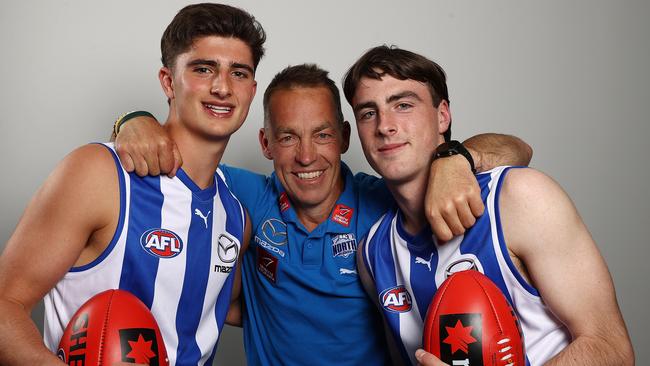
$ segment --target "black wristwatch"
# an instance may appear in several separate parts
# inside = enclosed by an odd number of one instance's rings
[[[462,144],[462,143],[456,140],[450,140],[452,141],[445,142],[439,145],[435,150],[433,160],[441,158],[448,157],[460,154],[465,157],[468,161],[470,165],[472,173],[476,173],[473,159],[470,153]]]

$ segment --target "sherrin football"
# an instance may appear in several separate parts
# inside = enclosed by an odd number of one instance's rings
[[[495,366],[508,365],[521,366],[525,365],[525,354],[522,334],[516,316],[509,303],[498,287],[486,276],[475,270],[467,270],[455,273],[445,280],[436,293],[428,309],[424,325],[423,348],[450,365],[478,365]]]
[[[69,365],[102,366],[109,366],[116,362],[125,362],[147,364],[151,366],[165,366],[169,363],[163,339],[155,319],[147,307],[136,297],[128,291],[120,290],[107,290],[92,297],[78,309],[69,322],[60,341],[57,354],[59,358]]]

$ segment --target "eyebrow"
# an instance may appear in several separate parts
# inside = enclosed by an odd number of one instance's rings
[[[208,59],[194,59],[187,63],[188,66],[192,66],[203,65],[214,67],[216,68],[220,66],[220,63],[216,61]],[[230,68],[237,69],[244,69],[248,71],[252,74],[255,74],[253,67],[247,64],[238,62],[230,62]]]
[[[413,98],[419,101],[423,101],[422,100],[419,95],[412,91],[403,91],[396,94],[391,95],[386,98],[386,103],[391,103],[404,98]],[[360,110],[367,108],[372,108],[377,109],[377,104],[371,100],[367,102],[361,103],[353,107],[353,112],[356,113]]]
[[[312,133],[314,133],[322,131],[327,129],[330,128],[334,129],[335,128],[331,123],[325,122],[324,123],[312,129]],[[279,134],[283,133],[296,134],[296,133],[295,129],[288,127],[280,127],[275,130],[275,133]]]
[[[419,96],[419,95],[414,92],[410,91],[404,91],[390,96],[386,99],[386,103],[390,103],[404,98],[413,98],[419,101],[423,101],[422,100]]]

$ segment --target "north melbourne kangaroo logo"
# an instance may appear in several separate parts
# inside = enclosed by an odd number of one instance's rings
[[[208,211],[208,212],[205,216],[197,207],[194,212],[194,214],[202,218],[204,221],[206,229],[208,228],[208,224],[207,219],[208,221],[208,216],[210,215],[211,211]]]
[[[431,255],[428,261],[420,257],[416,257],[415,262],[417,264],[423,264],[427,266],[429,271],[431,272],[431,262],[433,255],[433,253],[431,253]]]

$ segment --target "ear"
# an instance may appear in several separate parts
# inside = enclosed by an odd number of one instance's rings
[[[259,133],[259,141],[263,155],[268,159],[273,161],[273,157],[271,151],[269,147],[269,141],[268,137],[266,133],[266,128],[260,128]]]
[[[252,90],[251,101],[253,100],[256,94],[257,86],[257,81],[255,80],[253,80],[253,85]]]
[[[446,100],[442,100],[439,104],[437,108],[438,126],[439,134],[442,135],[447,131],[451,123],[451,114],[448,102]]]
[[[341,154],[342,154],[346,153],[349,147],[351,129],[350,125],[348,121],[344,121],[342,125],[342,129],[341,133],[342,137],[341,144]]]
[[[173,88],[174,88],[172,76],[172,71],[166,67],[162,67],[159,71],[158,77],[165,95],[171,100],[174,99],[174,93]]]

